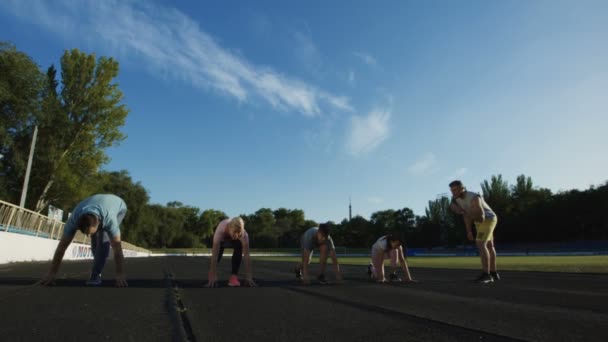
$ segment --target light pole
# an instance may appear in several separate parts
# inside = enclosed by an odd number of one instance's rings
[[[23,185],[20,203],[20,207],[24,208],[26,199],[28,186],[29,184],[29,180],[32,163],[34,152],[37,136],[38,128],[36,125],[35,128],[33,135],[28,161],[25,177]]]

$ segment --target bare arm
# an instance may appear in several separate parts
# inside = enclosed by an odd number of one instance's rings
[[[47,275],[40,281],[36,284],[43,285],[49,285],[53,283],[67,248],[71,243],[75,235],[64,235],[59,242],[57,246],[54,254],[52,263]]]
[[[221,243],[217,241],[213,241],[212,253],[210,263],[210,268],[208,276],[208,280],[207,287],[214,287],[217,280],[217,261],[219,254],[220,244]]]
[[[342,280],[342,276],[341,274],[339,265],[335,249],[332,249],[330,252],[330,257],[331,257],[335,275],[338,280]]]
[[[472,221],[477,222],[483,222],[485,219],[484,211],[483,211],[481,203],[481,198],[477,196],[472,202],[471,208],[471,212],[469,213],[468,214]]]
[[[248,285],[253,287],[257,285],[253,280],[251,263],[250,258],[250,253],[249,242],[247,241],[243,243],[243,251],[245,259],[246,273],[246,281]]]
[[[312,251],[303,248],[302,253],[302,263],[303,279],[305,283],[309,283],[310,282],[309,271],[310,253]]]
[[[398,257],[407,281],[412,281],[412,279],[407,262],[404,255],[403,248],[401,247],[399,247],[398,253]]]
[[[220,244],[220,243],[214,241],[213,243],[211,259],[210,268],[210,272],[214,273],[215,274],[217,270],[217,262],[219,254]]]
[[[467,238],[472,241],[473,239],[472,226],[473,222],[467,215],[463,215],[465,226],[467,234]]]
[[[121,242],[120,235],[113,237],[110,241],[114,257],[116,268],[116,287],[127,287],[128,285],[126,281],[124,270],[124,256]]]

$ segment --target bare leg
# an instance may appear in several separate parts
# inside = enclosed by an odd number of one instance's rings
[[[496,252],[493,240],[489,240],[486,245],[489,252],[489,268],[491,272],[495,272],[497,271],[496,260]]]
[[[485,273],[489,273],[490,259],[489,252],[486,241],[481,241],[477,240],[476,242],[480,255],[482,265],[482,269]]]
[[[326,262],[327,262],[328,254],[328,250],[327,245],[324,244],[320,246],[320,274],[325,274]]]
[[[376,253],[373,257],[372,262],[374,270],[374,275],[373,273],[374,279],[378,281],[384,279],[384,274],[383,255],[379,253]]]
[[[398,255],[397,250],[393,249],[389,252],[389,257],[391,261],[392,271],[392,273],[396,273],[396,272],[398,269]]]

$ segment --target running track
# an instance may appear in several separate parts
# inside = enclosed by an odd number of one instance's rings
[[[417,284],[378,285],[365,281],[365,267],[343,266],[346,281],[342,284],[302,286],[294,282],[291,263],[254,261],[255,276],[261,286],[257,288],[228,288],[222,281],[222,287],[214,289],[202,288],[208,268],[208,257],[156,257],[127,260],[126,268],[130,287],[125,289],[113,288],[113,262],[109,261],[103,286],[99,288],[88,288],[83,286],[91,262],[64,262],[57,285],[49,288],[35,287],[31,285],[46,272],[49,263],[25,263],[0,265],[0,341],[254,341],[499,341],[522,340],[553,341],[608,341],[608,275],[513,272],[502,272],[503,281],[495,284],[475,284],[470,281],[478,273],[464,270],[412,269],[414,277],[421,281]],[[220,266],[221,279],[227,279],[230,263],[227,257]]]

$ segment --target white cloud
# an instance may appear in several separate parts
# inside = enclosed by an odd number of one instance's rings
[[[353,54],[364,62],[370,66],[375,66],[377,65],[377,61],[376,58],[371,55],[367,53],[361,52],[354,52]]]
[[[348,97],[342,96],[335,96],[331,95],[321,92],[319,95],[320,98],[324,99],[330,103],[334,108],[339,109],[343,111],[353,111],[354,109],[350,104],[350,100]]]
[[[197,22],[175,8],[163,7],[146,2],[138,3],[131,1],[77,1],[61,0],[50,2],[42,0],[25,2],[14,0],[0,2],[0,6],[14,14],[66,38],[80,39],[95,46],[106,48],[146,64],[154,74],[188,82],[201,89],[212,89],[242,102],[250,102],[261,98],[277,109],[287,111],[296,111],[308,116],[318,115],[324,110],[351,110],[348,98],[331,94],[317,87],[264,66],[254,65],[241,56],[220,45],[213,37],[200,28]]]
[[[447,179],[451,181],[459,178],[463,176],[467,173],[468,169],[466,168],[459,168],[450,176]]]
[[[357,156],[368,153],[375,149],[389,137],[390,133],[389,124],[391,113],[389,110],[378,110],[371,111],[367,116],[353,116],[351,119],[350,131],[347,138],[347,148],[350,154],[354,156]]]
[[[348,74],[348,81],[351,86],[354,86],[356,81],[355,72],[351,70],[350,70]]]
[[[434,172],[438,170],[436,167],[437,162],[436,157],[433,153],[428,153],[421,159],[417,161],[409,167],[409,172],[413,174],[421,174],[429,172]]]

